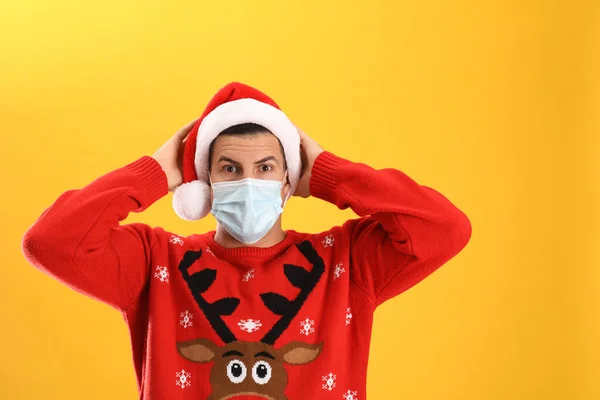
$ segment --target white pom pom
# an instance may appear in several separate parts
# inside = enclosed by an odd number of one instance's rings
[[[210,202],[210,186],[203,181],[197,180],[191,182],[185,183],[176,188],[174,193],[172,205],[177,215],[182,219],[191,221],[195,220],[199,220],[206,216],[210,211],[211,207]]]

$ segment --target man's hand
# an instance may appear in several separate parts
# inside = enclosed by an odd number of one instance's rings
[[[302,173],[297,187],[294,196],[306,198],[310,196],[310,180],[314,163],[319,154],[321,154],[324,150],[318,144],[318,143],[297,127],[300,137],[300,145],[302,165]]]
[[[196,120],[193,120],[181,128],[164,144],[156,151],[152,157],[157,161],[165,173],[167,178],[169,191],[174,191],[183,181],[183,170],[182,163],[184,143]]]

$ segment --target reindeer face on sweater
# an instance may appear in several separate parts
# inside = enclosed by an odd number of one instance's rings
[[[311,271],[295,265],[285,264],[282,269],[290,284],[300,290],[295,299],[290,300],[279,294],[271,292],[259,294],[263,302],[271,312],[279,316],[278,320],[259,342],[238,341],[221,316],[233,314],[240,300],[233,297],[227,297],[210,303],[203,296],[217,278],[217,271],[207,268],[192,274],[188,272],[189,267],[202,256],[202,251],[187,251],[178,267],[198,305],[215,331],[226,345],[220,346],[205,337],[177,343],[177,350],[182,357],[193,362],[203,363],[212,362],[210,381],[213,392],[207,400],[231,400],[252,398],[274,400],[287,400],[284,392],[288,382],[288,377],[284,365],[300,365],[309,363],[316,359],[323,349],[323,344],[309,344],[301,342],[290,342],[277,350],[273,345],[287,328],[292,320],[296,316],[323,274],[325,269],[323,261],[309,241],[297,245],[299,250],[313,266]]]
[[[299,342],[293,342],[276,351],[272,346],[259,342],[246,342],[236,341],[220,347],[207,339],[197,339],[177,344],[178,352],[188,360],[201,363],[214,362],[210,376],[210,380],[213,392],[209,400],[217,400],[234,399],[238,396],[254,396],[258,399],[281,400],[286,398],[284,392],[288,379],[284,364],[297,365],[309,363],[317,357],[322,349],[322,345],[312,345]]]

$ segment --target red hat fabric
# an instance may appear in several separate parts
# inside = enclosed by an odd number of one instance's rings
[[[301,174],[300,139],[297,129],[279,107],[269,96],[254,88],[238,82],[232,82],[220,89],[210,101],[201,116],[194,125],[184,145],[183,158],[183,184],[176,188],[173,198],[173,208],[179,217],[186,220],[199,220],[208,214],[211,208],[210,199],[210,188],[208,184],[208,156],[210,144],[224,130],[235,125],[246,123],[253,123],[263,126],[276,136],[282,144],[287,165],[291,193],[294,193]]]

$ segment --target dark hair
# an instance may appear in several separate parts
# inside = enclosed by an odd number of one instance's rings
[[[240,136],[249,136],[263,134],[272,134],[272,132],[266,128],[258,124],[252,123],[244,123],[236,125],[230,127],[221,132],[217,137],[221,135]],[[216,138],[210,143],[209,149],[209,157],[208,155],[209,169],[210,169],[212,162],[213,149]],[[278,139],[279,146],[284,157],[284,167],[287,168],[285,157],[285,153],[283,147]]]

